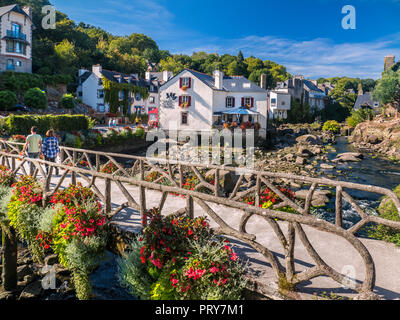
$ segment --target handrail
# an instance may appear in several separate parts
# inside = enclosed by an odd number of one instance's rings
[[[235,237],[251,246],[265,257],[270,263],[278,281],[283,278],[293,286],[325,274],[341,284],[347,278],[333,269],[322,259],[313,247],[303,229],[302,224],[343,238],[353,246],[363,260],[366,272],[362,284],[355,284],[353,289],[365,298],[378,299],[374,292],[376,272],[374,262],[367,248],[355,235],[365,225],[372,222],[400,230],[400,222],[388,220],[367,214],[348,193],[347,189],[359,190],[383,195],[391,199],[400,213],[400,200],[393,191],[380,187],[333,180],[305,177],[281,173],[275,173],[212,165],[196,164],[182,162],[172,163],[164,159],[151,158],[62,147],[62,163],[58,164],[38,159],[21,158],[19,147],[24,144],[0,141],[0,160],[3,165],[7,165],[16,174],[27,174],[24,165],[29,162],[34,166],[36,177],[40,173],[45,179],[44,202],[60,188],[66,176],[70,173],[72,183],[76,184],[78,176],[87,183],[105,204],[105,211],[110,219],[124,209],[130,207],[140,212],[145,227],[146,223],[146,190],[158,191],[163,195],[159,205],[161,211],[169,193],[182,194],[187,200],[187,207],[172,214],[186,214],[193,217],[193,201],[197,204],[204,212],[219,225],[218,233]],[[247,233],[246,226],[253,216],[262,217],[273,229],[285,253],[286,267],[283,267],[274,253],[258,242],[255,235]],[[318,186],[328,186],[336,189],[336,219],[335,223],[319,219],[311,214],[311,200]],[[289,198],[278,189],[275,179],[286,179],[292,181],[300,181],[310,185],[304,206]],[[293,243],[295,235],[297,235],[314,261],[316,266],[296,273],[294,266],[294,250]],[[227,224],[207,203],[213,203],[240,210],[242,213],[239,228],[235,229]],[[296,213],[289,213],[281,210],[278,206],[268,209],[261,208],[255,204],[260,204],[260,196],[263,187],[267,187],[277,195],[285,206],[294,209]],[[361,220],[350,229],[343,228],[342,205],[343,198],[359,213]],[[223,170],[240,175],[233,190],[227,194],[221,191],[220,174]],[[113,182],[128,201],[112,211],[111,205],[113,194],[110,189]],[[183,185],[184,177],[188,175],[196,176],[200,182],[193,190],[186,190]],[[102,165],[101,158],[105,159],[106,163],[114,163],[117,171],[112,174],[100,172]],[[65,171],[58,184],[52,189],[50,182],[53,177],[54,167]],[[214,185],[208,183],[205,177],[205,170],[214,170]],[[139,202],[135,201],[129,189],[129,184],[139,189]],[[115,159],[122,159],[134,160],[132,168],[126,168]],[[245,175],[252,176],[256,184],[246,187],[243,182]],[[243,203],[242,198],[253,194],[256,200],[254,205]],[[288,222],[288,235],[283,234],[280,224],[275,219]],[[145,173],[157,173],[160,177],[155,181],[146,181]],[[106,186],[104,194],[96,185],[99,179],[104,181]],[[82,159],[88,160],[88,169],[78,166]],[[43,168],[46,165],[52,168],[48,175]],[[154,166],[155,162],[163,167]],[[95,158],[95,164],[90,160]],[[22,160],[17,166],[18,159]],[[205,189],[207,193],[201,191]]]

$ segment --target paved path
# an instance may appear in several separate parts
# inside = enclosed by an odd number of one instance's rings
[[[375,293],[386,299],[400,299],[400,249],[394,245],[379,241],[366,239],[361,239],[363,243],[372,255],[376,268],[376,284]],[[362,259],[351,245],[343,238],[305,226],[303,227],[311,243],[325,261],[338,272],[346,273],[343,268],[353,267],[356,272],[355,277],[358,281],[363,281],[365,272]],[[245,260],[249,259],[249,268],[254,275],[272,291],[277,288],[273,278],[272,269],[263,256],[243,242],[231,239],[236,246],[236,250]],[[247,232],[257,235],[257,241],[278,255],[280,261],[284,266],[284,253],[280,243],[267,222],[258,216],[253,216],[247,226]],[[304,299],[313,299],[313,293],[334,292],[340,295],[352,297],[354,293],[344,288],[328,277],[318,277],[299,287],[300,291],[299,296]],[[136,233],[141,229],[139,212],[131,209],[125,209],[115,216],[112,223],[119,227]],[[239,224],[242,213],[238,210],[215,204],[209,203],[210,207],[217,213],[231,226],[237,229]],[[313,261],[306,251],[301,242],[296,240],[295,253],[295,265],[296,271],[301,271],[314,265]],[[186,199],[169,195],[162,212],[168,214],[186,206]],[[113,182],[112,187],[112,205],[114,209],[127,201],[117,186]],[[146,190],[147,208],[157,207],[162,194],[154,191]],[[139,204],[139,192],[137,187],[130,185],[125,186]],[[205,215],[202,210],[196,203],[194,207],[195,216]],[[105,185],[101,179],[96,184],[100,191],[104,193]],[[279,222],[284,233],[287,229],[287,222]],[[66,178],[62,186],[68,186],[71,182],[70,177]],[[51,182],[53,187],[57,184],[58,178],[54,177]],[[77,181],[86,186],[85,181],[78,177]],[[212,220],[211,227],[217,226]]]

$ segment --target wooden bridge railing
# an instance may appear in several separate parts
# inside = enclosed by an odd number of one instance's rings
[[[98,196],[104,204],[105,212],[110,219],[126,208],[132,208],[140,213],[144,227],[146,223],[146,190],[159,191],[162,195],[158,207],[161,212],[170,193],[178,194],[186,197],[186,206],[170,214],[194,216],[194,202],[220,227],[214,231],[220,234],[234,237],[246,243],[264,256],[271,265],[277,281],[285,280],[291,287],[320,276],[328,276],[340,284],[349,279],[331,267],[322,259],[311,243],[304,230],[303,225],[336,235],[345,239],[358,253],[362,259],[365,267],[365,277],[362,283],[355,283],[352,289],[359,293],[360,299],[376,299],[374,292],[376,273],[375,264],[369,251],[355,234],[368,223],[375,223],[400,230],[400,222],[392,221],[368,214],[361,208],[350,194],[349,190],[356,190],[379,194],[387,197],[392,200],[399,213],[400,211],[400,200],[393,191],[384,188],[347,182],[290,175],[290,174],[250,171],[246,169],[186,163],[171,163],[166,160],[100,152],[62,147],[61,152],[62,163],[58,164],[25,158],[21,158],[20,152],[21,144],[0,141],[0,162],[13,170],[14,174],[28,175],[25,164],[32,163],[34,177],[41,176],[44,180],[44,202],[62,187],[68,176],[72,184],[76,184],[78,178],[82,179]],[[246,227],[252,216],[260,216],[272,228],[282,246],[285,256],[285,266],[281,264],[276,254],[257,241],[256,235],[247,232]],[[336,215],[335,224],[322,220],[311,214],[311,205],[314,194],[320,186],[334,188],[336,192]],[[316,265],[301,272],[295,270],[295,262],[294,250],[296,234]],[[242,213],[238,229],[233,228],[210,207],[210,202],[237,209]],[[305,201],[301,202],[287,195],[280,188],[281,180],[300,182],[309,187]],[[348,230],[343,227],[343,198],[349,203],[360,216],[360,221]],[[266,209],[260,207],[262,193],[267,187],[281,200],[278,204]],[[238,177],[228,192],[222,185],[221,173]],[[118,207],[112,210],[113,197],[116,193],[122,194],[127,200]],[[55,167],[64,170],[56,185],[52,186],[51,181]],[[186,188],[184,179],[188,177],[194,177],[199,183],[192,188]],[[139,201],[135,200],[128,186],[135,186],[139,192]],[[113,173],[104,173],[103,167],[111,164],[115,167]],[[250,196],[254,196],[254,204],[248,204],[242,200]],[[283,224],[277,221],[287,222],[287,234],[282,231]],[[103,180],[105,185],[104,192],[100,190],[98,183]],[[45,164],[50,167],[48,175],[44,168]],[[291,213],[283,209],[291,208]]]

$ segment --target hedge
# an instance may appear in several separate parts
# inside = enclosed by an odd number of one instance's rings
[[[56,115],[58,116],[50,115],[37,116],[27,115],[11,115],[5,121],[7,133],[11,135],[18,134],[26,135],[30,134],[30,130],[32,126],[38,126],[38,133],[45,134],[49,129],[53,129],[57,131],[74,132],[74,131],[87,130],[90,128],[90,121],[89,117],[82,115]]]

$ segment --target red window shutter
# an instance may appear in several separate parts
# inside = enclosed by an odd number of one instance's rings
[[[232,107],[235,107],[235,98],[232,98]]]
[[[179,87],[182,88],[183,80],[184,79],[180,78],[180,82]]]
[[[189,78],[189,83],[188,88],[191,88],[192,80],[193,79]]]
[[[191,104],[191,96],[189,96],[188,99],[188,105],[190,108]]]
[[[253,109],[254,105],[254,98],[251,98],[251,106]]]
[[[245,99],[246,98],[242,97],[242,106],[245,106]]]
[[[182,103],[182,96],[179,96],[179,107]]]

